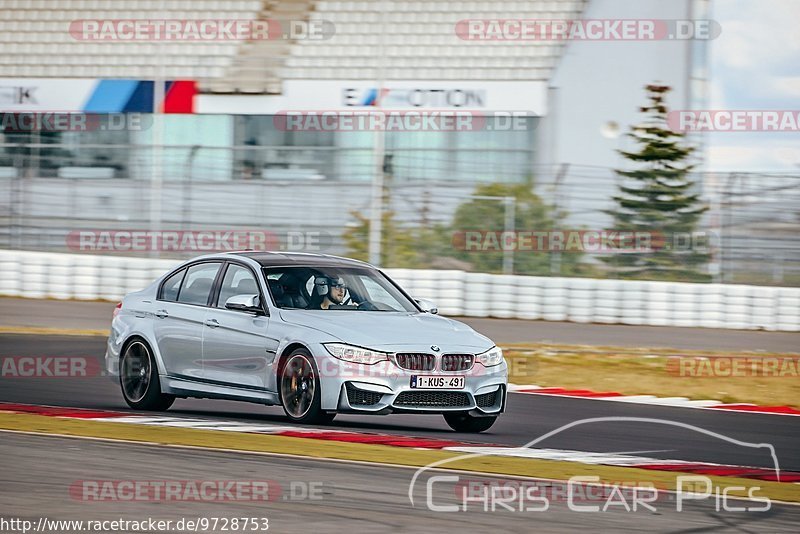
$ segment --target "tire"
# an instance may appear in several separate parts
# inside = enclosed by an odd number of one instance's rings
[[[287,417],[293,422],[304,424],[329,424],[337,414],[321,411],[321,388],[318,370],[313,358],[305,348],[298,348],[290,354],[280,368],[278,379],[278,386],[281,404]]]
[[[444,418],[447,423],[454,431],[468,433],[478,433],[488,430],[495,422],[498,416],[478,417],[472,416],[465,412],[444,413]]]
[[[127,404],[133,409],[151,411],[165,411],[174,403],[175,396],[161,392],[158,371],[152,352],[149,347],[143,340],[135,339],[126,345],[120,363],[120,384],[123,396]]]

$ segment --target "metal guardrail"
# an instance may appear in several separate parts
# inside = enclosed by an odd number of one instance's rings
[[[0,144],[0,248],[68,252],[66,237],[71,231],[83,229],[163,229],[186,230],[257,228],[276,233],[284,243],[288,232],[325,232],[325,248],[311,251],[350,254],[342,234],[360,223],[355,214],[368,215],[371,207],[370,182],[375,169],[368,137],[364,146],[253,146],[215,147],[191,145],[166,145],[156,153],[149,146],[122,144]],[[468,149],[424,146],[396,146],[386,151],[391,157],[386,188],[386,207],[399,227],[433,230],[450,224],[458,206],[474,198],[476,185],[492,182],[521,183],[532,177],[534,192],[552,207],[559,229],[604,229],[612,224],[605,210],[612,209],[618,181],[612,169],[583,166],[541,167],[531,164],[529,151],[510,148]],[[800,286],[800,235],[795,231],[800,220],[800,176],[771,174],[704,174],[694,175],[710,208],[698,229],[718,237],[713,259],[718,282]],[[160,154],[163,180],[157,186],[149,180],[155,154]],[[191,254],[154,253],[150,256],[183,257]],[[558,261],[553,263],[552,275],[564,274]],[[447,250],[433,253],[447,260]],[[388,250],[397,245],[388,240]]]

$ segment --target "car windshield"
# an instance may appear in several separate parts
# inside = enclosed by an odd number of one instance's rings
[[[379,271],[365,268],[329,266],[299,267],[285,267],[265,268],[264,272],[274,304],[282,309],[373,311],[400,312],[414,312],[418,311],[414,304]]]

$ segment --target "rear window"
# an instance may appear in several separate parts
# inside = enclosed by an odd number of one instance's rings
[[[177,301],[178,295],[181,285],[181,283],[186,272],[186,269],[182,269],[172,275],[163,282],[160,299],[167,301]]]

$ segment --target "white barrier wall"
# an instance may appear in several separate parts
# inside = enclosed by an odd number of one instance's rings
[[[387,269],[388,273],[413,296],[434,301],[443,315],[528,319],[618,324],[800,331],[800,288],[772,287],[719,284],[704,284],[499,275],[458,271]],[[20,297],[95,300],[117,300],[128,292],[141,289],[180,261],[174,260],[0,250],[0,295]]]

